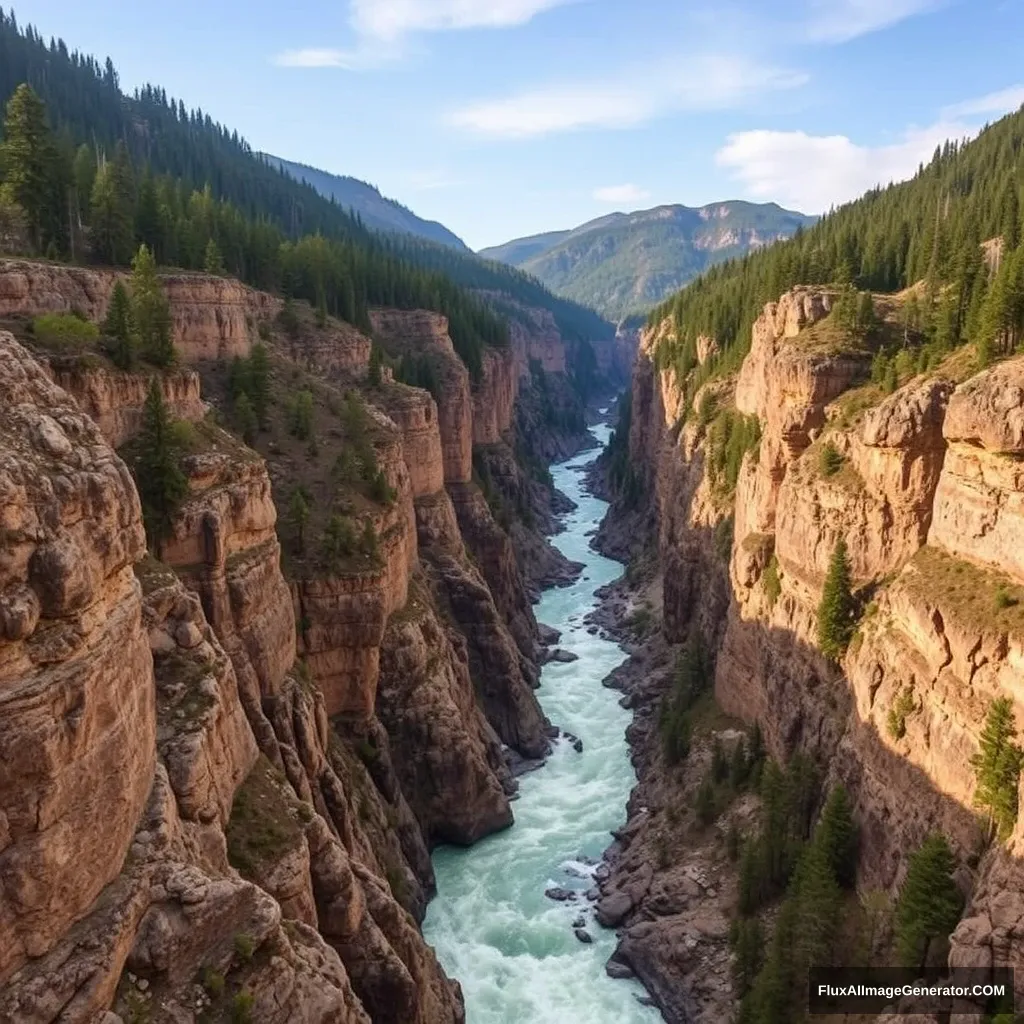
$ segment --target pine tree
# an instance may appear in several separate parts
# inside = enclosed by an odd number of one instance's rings
[[[368,371],[368,382],[371,387],[380,387],[382,380],[382,360],[381,351],[377,343],[371,344]]]
[[[125,265],[131,260],[134,246],[134,206],[132,173],[127,151],[119,144],[114,159],[102,162],[95,176],[90,201],[92,230],[91,235],[94,253],[100,261],[119,266]]]
[[[146,246],[142,244],[132,262],[132,305],[142,353],[145,359],[154,365],[164,367],[173,363],[175,356],[171,334],[171,318],[169,304],[158,277],[154,258]]]
[[[110,356],[115,365],[124,370],[129,370],[134,366],[138,346],[131,301],[123,282],[119,278],[114,285],[107,314],[103,328],[104,334],[111,339]]]
[[[987,811],[1000,841],[1008,838],[1017,820],[1019,779],[1024,759],[1024,752],[1013,741],[1016,734],[1016,724],[1011,698],[1001,697],[991,703],[979,742],[980,750],[971,760],[977,782],[974,803]]]
[[[793,897],[797,900],[799,921],[795,954],[804,970],[816,966],[828,965],[832,956],[837,923],[840,915],[842,895],[829,862],[829,853],[821,843],[813,842],[805,848],[795,871],[793,882]]]
[[[376,561],[379,556],[379,546],[377,534],[372,520],[368,518],[365,520],[361,543],[362,551],[369,558]]]
[[[236,427],[246,444],[250,445],[254,443],[258,429],[258,420],[248,395],[243,390],[233,402],[233,417]]]
[[[308,441],[312,435],[313,425],[313,395],[309,390],[304,390],[292,397],[289,409],[290,431],[299,441]]]
[[[838,884],[845,889],[852,889],[855,883],[858,849],[858,838],[856,825],[853,819],[851,803],[845,787],[840,783],[832,788],[823,810],[814,839],[824,850],[830,869]]]
[[[248,389],[260,427],[264,430],[268,429],[269,423],[270,389],[270,367],[269,354],[266,346],[261,343],[257,343],[253,346],[250,358],[248,362]]]
[[[222,276],[225,272],[224,262],[219,248],[214,238],[211,237],[207,242],[204,255],[204,262],[203,266],[206,273],[211,275]]]
[[[0,166],[3,170],[3,183],[0,187],[0,194],[7,202],[17,205],[24,213],[29,233],[36,250],[41,252],[48,240],[44,229],[49,219],[55,161],[55,151],[43,102],[28,84],[22,83],[14,92],[7,104],[3,128],[3,140],[0,144]]]
[[[956,862],[946,839],[940,834],[931,834],[910,858],[908,869],[896,906],[896,945],[900,960],[904,967],[918,971],[924,971],[934,939],[947,937],[956,926],[964,902],[953,878]]]
[[[818,638],[820,650],[830,659],[837,660],[845,652],[855,628],[851,573],[845,540],[840,536],[835,546],[828,570],[818,611]]]
[[[695,806],[698,819],[702,825],[708,825],[714,820],[716,813],[715,789],[711,776],[707,774],[702,781],[696,795]]]
[[[159,555],[162,543],[170,534],[178,507],[188,492],[188,483],[179,466],[171,421],[156,377],[151,382],[143,413],[142,429],[139,438],[140,453],[136,466],[136,479],[149,543]]]
[[[306,488],[300,485],[293,489],[289,501],[289,518],[295,533],[295,539],[296,551],[301,555],[305,550],[305,529],[311,513],[311,500]]]
[[[764,954],[765,940],[760,921],[755,918],[738,918],[734,923],[730,937],[734,955],[733,966],[733,976],[737,994],[742,998],[750,988],[760,968]]]

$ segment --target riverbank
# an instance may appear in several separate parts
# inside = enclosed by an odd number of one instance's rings
[[[627,819],[603,857],[609,871],[598,887],[597,920],[615,931],[617,943],[607,969],[619,976],[637,976],[670,1024],[729,1021],[735,1012],[728,927],[736,898],[736,864],[729,858],[729,831],[749,832],[756,818],[756,801],[748,795],[739,797],[703,824],[696,813],[697,791],[711,768],[714,741],[733,746],[739,737],[738,724],[721,715],[708,692],[693,709],[691,750],[678,766],[668,763],[659,726],[659,712],[673,685],[681,647],[667,643],[661,630],[662,580],[654,557],[639,555],[622,578],[602,588],[588,622],[622,645],[629,657],[603,680],[605,686],[621,694],[620,704],[633,714],[625,733],[637,781],[627,801]],[[631,529],[609,514],[591,541],[596,548],[620,554]]]

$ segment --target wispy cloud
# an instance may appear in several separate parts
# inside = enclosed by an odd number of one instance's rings
[[[651,193],[647,190],[630,183],[625,184],[600,187],[593,189],[592,195],[595,200],[605,203],[613,204],[641,202],[650,198]]]
[[[807,32],[811,40],[825,42],[843,42],[890,26],[908,18],[937,8],[944,0],[811,0]]]
[[[675,60],[659,69],[638,70],[614,80],[600,79],[584,82],[555,84],[499,99],[479,101],[453,111],[448,117],[448,124],[470,133],[493,138],[522,139],[587,128],[622,128],[637,125],[677,110],[710,110],[736,106],[758,93],[771,90],[796,88],[808,81],[804,73],[762,65],[744,57],[710,54]]]
[[[283,67],[320,68],[330,67],[351,70],[365,70],[385,65],[401,58],[407,52],[407,38],[416,34],[484,28],[507,28],[525,24],[542,12],[578,0],[350,0],[349,22],[356,42],[350,49],[330,48],[303,48],[283,51],[272,58],[273,63]]]
[[[351,20],[354,28],[361,35],[378,39],[393,40],[412,33],[470,29],[475,28],[502,28],[525,24],[538,14],[555,7],[563,5],[573,0],[351,0]]]
[[[994,114],[1001,115],[1018,108],[1024,103],[1024,85],[1018,84],[977,98],[968,100],[943,108],[942,117],[950,119]]]
[[[771,199],[809,213],[825,212],[829,207],[855,198],[872,187],[906,179],[931,158],[935,148],[947,140],[972,137],[979,131],[983,115],[1002,115],[1020,106],[1024,99],[1024,86],[1018,85],[945,107],[936,122],[926,127],[909,127],[892,143],[876,146],[858,145],[845,135],[816,136],[799,131],[786,132],[759,130],[731,134],[716,155],[717,164],[732,171],[732,177],[743,184],[750,198]]]

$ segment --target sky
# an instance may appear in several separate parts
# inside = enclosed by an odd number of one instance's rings
[[[476,249],[538,232],[573,227],[597,216],[675,202],[693,206],[729,199],[768,201],[816,214],[877,184],[909,177],[943,139],[964,137],[1024,103],[1024,74],[1018,57],[1024,32],[1024,0],[289,0],[184,0],[160,5],[132,0],[34,0],[13,5],[19,20],[116,64],[126,90],[150,81],[240,132],[256,149],[370,182],[423,217],[439,220]]]

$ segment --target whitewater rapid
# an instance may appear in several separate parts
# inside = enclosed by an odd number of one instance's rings
[[[598,927],[583,892],[594,884],[588,859],[596,861],[611,841],[610,830],[625,823],[625,804],[635,780],[624,735],[630,714],[618,705],[619,694],[600,683],[626,657],[617,644],[589,634],[583,617],[598,604],[594,591],[621,575],[622,565],[593,552],[587,535],[599,524],[608,505],[583,491],[583,468],[597,456],[593,450],[551,468],[555,484],[578,505],[561,519],[566,529],[552,540],[568,558],[586,565],[574,586],[546,591],[535,610],[538,620],[562,631],[558,646],[579,655],[571,664],[549,663],[542,671],[539,699],[550,721],[584,741],[581,754],[562,738],[544,767],[520,778],[520,797],[513,805],[515,825],[467,849],[441,848],[433,856],[438,892],[427,911],[423,931],[448,973],[463,985],[468,1024],[643,1024],[661,1020],[659,1012],[638,1002],[644,991],[637,982],[610,979],[603,968],[615,947],[615,933]],[[576,902],[557,903],[543,894],[552,885],[580,892]],[[593,943],[584,945],[574,934],[573,921],[582,914]],[[609,429],[602,424],[592,430],[603,446],[608,440]]]

